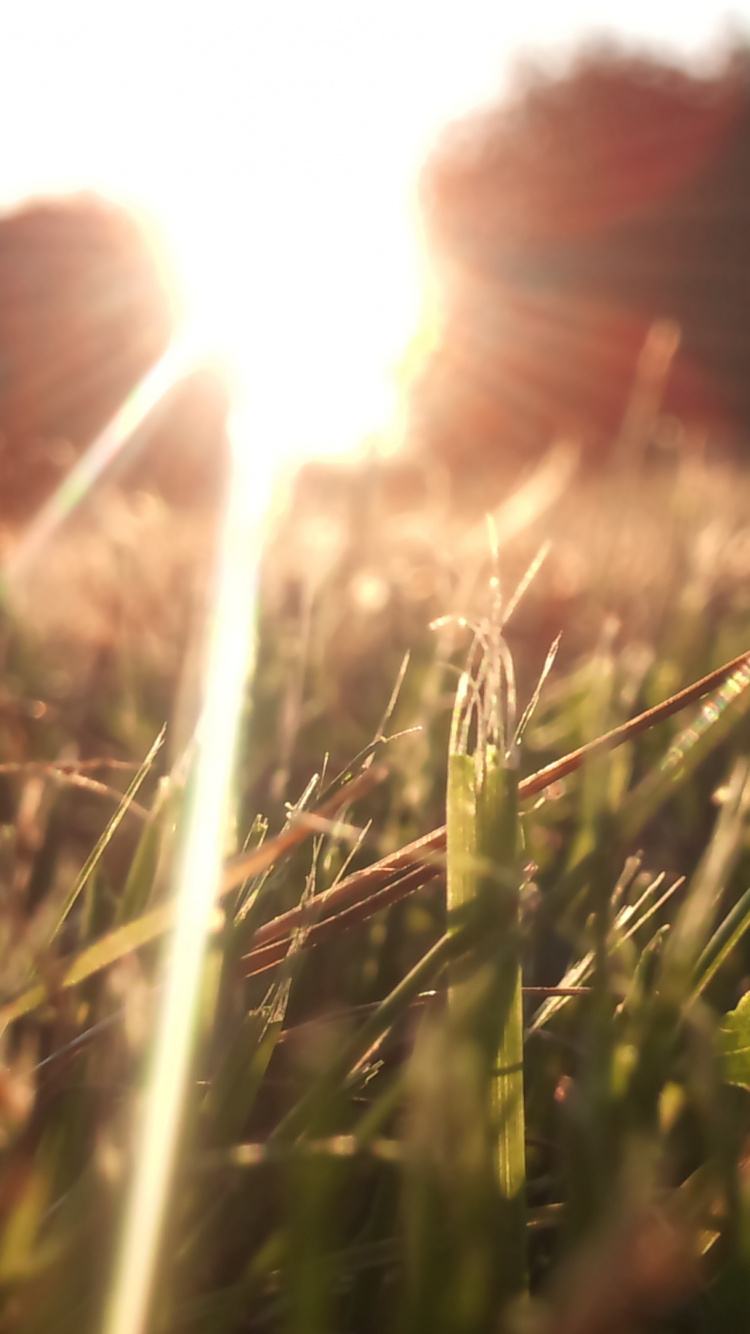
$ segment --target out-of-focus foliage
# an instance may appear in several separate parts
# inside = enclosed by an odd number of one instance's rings
[[[472,113],[447,131],[424,171],[423,195],[427,232],[440,266],[441,294],[437,346],[414,396],[414,433],[428,457],[442,457],[465,486],[485,486],[500,457],[521,459],[537,453],[557,434],[575,435],[593,460],[613,451],[698,446],[707,429],[712,450],[744,451],[750,422],[750,364],[746,331],[750,294],[746,258],[750,223],[750,69],[747,50],[738,46],[720,68],[691,73],[642,54],[591,48],[559,75],[531,69],[517,83],[515,97]],[[637,357],[652,391],[659,392],[681,336],[664,391],[666,418],[653,438],[640,438],[633,416],[621,424],[622,406]],[[643,353],[646,334],[655,321],[663,322]]]
[[[32,203],[0,219],[0,525],[25,523],[54,490],[83,449],[106,424],[142,378],[164,352],[177,325],[178,312],[175,283],[153,233],[120,208],[91,194]],[[215,504],[224,479],[226,392],[215,373],[199,369],[175,388],[146,431],[148,450],[135,460],[132,450],[121,466],[128,488],[148,489],[180,506]]]
[[[566,987],[561,996],[526,993],[525,1018],[526,1245],[532,1307],[502,1305],[518,1286],[497,1248],[509,1222],[494,1163],[506,1136],[490,1116],[481,999],[494,993],[487,967],[513,966],[493,914],[494,856],[474,913],[448,921],[442,883],[311,948],[304,923],[281,970],[244,981],[242,963],[259,924],[332,885],[351,853],[351,834],[333,828],[224,902],[224,923],[212,942],[195,1079],[153,1329],[486,1330],[534,1319],[543,1330],[631,1328],[659,1313],[665,1328],[733,1328],[744,1315],[744,1165],[748,1118],[735,1009],[750,964],[745,935],[748,856],[743,695],[735,711],[672,719],[521,808],[519,950],[526,987]],[[377,748],[392,776],[346,819],[367,830],[350,866],[361,865],[443,820],[450,711],[475,624],[488,636],[499,604],[488,583],[499,574],[502,607],[549,533],[555,543],[503,629],[516,663],[521,707],[530,696],[554,632],[564,630],[560,656],[525,732],[519,771],[527,774],[738,653],[747,645],[745,480],[741,472],[687,462],[674,475],[638,476],[626,507],[618,478],[574,479],[511,539],[510,506],[498,512],[499,559],[492,555],[484,526],[448,513],[440,499],[402,508],[371,485],[356,509],[357,473],[333,474],[329,491],[312,506],[302,484],[266,555],[261,656],[245,763],[238,842],[263,837],[258,811],[277,829],[328,753],[326,776],[307,791],[306,807],[373,737],[423,726]],[[20,624],[8,630],[9,693],[3,747],[20,767],[5,776],[4,998],[37,983],[44,1003],[6,1033],[2,1093],[0,1284],[7,1330],[97,1328],[111,1265],[138,1083],[157,995],[159,947],[137,948],[140,916],[164,897],[181,785],[163,746],[87,880],[80,869],[116,808],[130,771],[55,769],[77,736],[72,696],[51,696],[57,665]],[[137,647],[123,636],[117,646],[123,671],[88,680],[87,704],[99,721],[87,744],[104,758],[141,759],[164,717],[143,666],[140,686],[124,672]],[[72,988],[59,989],[59,964],[131,918],[133,950]],[[467,1010],[444,1009],[448,977],[466,987]],[[390,718],[380,726],[406,648],[412,652]],[[662,764],[676,736],[686,763]]]
[[[750,1004],[747,993],[734,1010],[725,1015],[719,1031],[719,1041],[724,1060],[725,1076],[728,1082],[750,1089],[750,1028],[748,1022]]]

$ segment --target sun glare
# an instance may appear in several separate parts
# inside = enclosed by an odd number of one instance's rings
[[[489,0],[193,0],[133,0],[120,4],[89,0],[25,0],[0,11],[0,120],[4,127],[0,205],[39,195],[93,189],[150,219],[178,284],[186,319],[177,343],[100,436],[24,536],[2,574],[9,589],[171,379],[205,358],[225,363],[236,395],[232,421],[236,484],[230,488],[212,611],[202,705],[174,872],[176,924],[166,962],[149,1080],[118,1259],[104,1323],[107,1334],[141,1334],[146,1326],[196,1024],[205,942],[216,900],[229,820],[234,754],[254,640],[262,508],[274,477],[305,456],[354,449],[366,438],[396,444],[403,383],[429,336],[429,281],[420,241],[416,188],[420,163],[444,122],[500,89],[508,53],[525,39],[557,41],[591,17],[552,0],[512,7]],[[626,15],[667,14],[666,0],[611,0],[612,15]],[[378,589],[362,589],[372,610]]]
[[[386,447],[396,442],[404,359],[412,358],[424,321],[424,260],[420,245],[416,187],[419,165],[443,121],[499,79],[500,52],[476,44],[464,10],[451,2],[437,16],[424,0],[393,7],[336,0],[249,5],[223,0],[180,7],[133,0],[110,31],[93,0],[68,0],[63,20],[54,7],[30,0],[31,19],[13,16],[18,35],[44,12],[47,35],[38,78],[56,115],[42,120],[27,91],[5,176],[15,195],[95,188],[152,220],[180,284],[190,354],[224,360],[241,399],[257,466],[275,467],[311,454],[336,454],[376,435]]]
[[[258,217],[241,181],[229,179],[222,189],[222,209],[209,199],[188,217],[165,198],[160,207],[160,220],[168,237],[185,304],[187,340],[197,356],[217,357],[224,363],[254,425],[254,449],[283,463],[310,453],[329,454],[352,448],[365,434],[380,433],[388,441],[397,418],[399,367],[422,320],[422,274],[415,212],[407,189],[387,203],[353,197],[351,189],[324,160],[320,165],[315,195],[305,204],[299,182],[289,179],[276,190],[275,218]],[[352,131],[352,152],[356,150],[356,133]]]
[[[252,425],[248,446],[269,466],[309,454],[339,452],[374,434],[395,443],[403,367],[418,346],[425,308],[425,261],[420,249],[416,186],[419,164],[445,121],[499,90],[518,47],[569,42],[578,28],[605,23],[667,35],[675,27],[672,6],[611,0],[590,13],[584,0],[563,7],[555,0],[537,0],[512,15],[492,0],[398,0],[256,0],[129,1],[128,5],[102,5],[96,0],[26,0],[0,16],[4,61],[0,113],[13,130],[4,140],[0,203],[44,193],[93,188],[152,217],[175,266],[185,301],[191,348],[227,361]],[[697,7],[679,40],[705,42],[717,19]]]
[[[257,117],[243,125],[236,104],[215,107],[203,131],[216,157],[189,181],[168,169],[149,189],[148,205],[166,241],[185,305],[188,342],[200,354],[225,361],[251,427],[248,447],[274,467],[308,455],[341,453],[374,436],[385,450],[397,443],[405,366],[414,366],[428,326],[426,264],[420,241],[417,182],[420,163],[451,108],[450,90],[440,95],[437,71],[448,55],[423,68],[389,82],[389,66],[398,55],[387,32],[374,30],[369,52],[356,23],[342,23],[343,10],[329,3],[321,9],[336,10],[338,42],[329,42],[324,15],[283,48],[283,33],[276,33],[279,86],[266,88],[269,105],[256,107]]]

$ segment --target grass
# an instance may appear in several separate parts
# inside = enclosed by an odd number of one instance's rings
[[[750,647],[748,481],[740,472],[682,470],[640,481],[623,514],[621,482],[605,477],[527,490],[523,523],[506,504],[496,517],[495,553],[483,527],[430,512],[390,509],[373,488],[351,521],[343,502],[323,544],[320,512],[304,513],[304,495],[267,553],[261,652],[233,855],[228,859],[206,971],[190,1096],[151,1326],[154,1333],[289,1330],[302,1334],[399,1329],[434,1334],[739,1329],[750,1305],[750,1013],[744,996],[750,972],[748,674],[742,663],[666,711],[647,711]],[[121,615],[112,668],[83,690],[70,682],[92,650],[45,608],[42,587],[29,592],[37,623],[8,624],[0,781],[4,782],[0,1111],[0,1331],[100,1329],[160,977],[160,942],[170,917],[165,892],[181,792],[169,739],[159,747],[174,651],[139,662],[140,626]],[[645,719],[599,747],[589,744],[639,713]],[[562,628],[559,656],[536,691],[550,645]]]

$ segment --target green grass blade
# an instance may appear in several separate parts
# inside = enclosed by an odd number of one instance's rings
[[[450,754],[447,775],[447,856],[446,863],[448,920],[455,920],[461,909],[475,900],[477,893],[477,820],[474,759],[469,754]]]
[[[142,833],[119,900],[117,916],[117,924],[128,922],[139,916],[152,904],[157,887],[157,882],[164,841],[165,829],[174,815],[175,793],[170,778],[162,779],[147,825]]]
[[[463,1040],[470,1045],[478,1041],[489,1073],[488,1108],[493,1128],[492,1162],[500,1199],[495,1276],[498,1297],[509,1297],[526,1289],[524,1046],[521,969],[517,943],[518,915],[518,776],[494,743],[485,743],[476,758],[464,752],[458,720],[466,692],[460,691],[456,701],[447,779],[447,889],[449,917],[461,919],[470,905],[478,911],[496,945],[493,956],[476,977],[452,978],[449,996]]]
[[[380,1004],[358,1031],[340,1050],[310,1088],[271,1133],[267,1142],[271,1145],[290,1141],[302,1134],[341,1087],[351,1072],[370,1055],[384,1035],[405,1012],[422,990],[437,977],[445,966],[466,948],[471,937],[468,927],[443,935]]]
[[[729,736],[739,721],[750,709],[750,661],[746,661],[704,701],[696,718],[682,730],[670,747],[659,765],[654,768],[629,795],[623,805],[620,826],[623,837],[627,840],[637,837],[641,830],[678,787],[682,786],[709,754]]]
[[[718,927],[700,955],[696,967],[696,981],[692,998],[696,998],[704,992],[739,942],[750,928],[750,888],[740,898]]]
[[[162,728],[149,750],[143,762],[136,773],[121,802],[82,868],[62,903],[50,928],[50,942],[56,937],[81,893],[100,862],[105,852],[147,776],[163,743],[166,729]]]
[[[518,882],[518,800],[516,771],[506,766],[491,745],[485,758],[482,786],[477,795],[477,845],[489,879],[485,891],[496,896],[500,931],[507,943],[498,962],[498,1018],[500,1022],[491,1087],[491,1109],[496,1132],[495,1166],[502,1199],[497,1278],[500,1291],[505,1298],[522,1292],[527,1288],[525,1195],[526,1179],[524,1083],[524,1035],[522,993],[522,974],[518,938],[519,891],[511,887]]]
[[[683,1000],[694,983],[696,967],[707,938],[718,903],[741,849],[750,805],[750,764],[743,758],[736,763],[712,839],[691,881],[664,951],[661,979],[661,990]]]

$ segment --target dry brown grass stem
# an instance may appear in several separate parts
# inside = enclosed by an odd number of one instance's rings
[[[276,966],[288,951],[292,933],[304,924],[309,946],[369,917],[442,876],[445,846],[445,827],[440,827],[367,868],[352,874],[302,908],[298,907],[271,920],[256,931],[254,949],[242,960],[247,977]],[[750,653],[743,654],[669,699],[521,781],[518,792],[523,799],[533,796],[577,769],[590,757],[611,749],[708,694],[750,660]],[[60,989],[70,988],[165,933],[173,924],[173,903],[164,903],[100,938],[77,954],[60,961]],[[225,862],[220,888],[221,896],[280,860],[310,834],[306,824],[292,820],[288,828],[274,838]],[[375,764],[339,790],[318,808],[316,815],[324,821],[334,816],[345,806],[367,795],[387,771]],[[38,982],[0,1008],[0,1032],[23,1015],[30,1013],[48,998],[47,988]]]
[[[352,874],[302,908],[294,908],[263,925],[256,931],[253,950],[243,959],[245,975],[253,976],[277,965],[285,957],[293,932],[303,925],[308,932],[307,946],[315,945],[339,931],[366,919],[438,879],[443,871],[446,833],[445,826],[441,826],[370,866]],[[659,704],[554,762],[519,783],[519,795],[523,800],[538,794],[578,769],[591,758],[612,750],[707,695],[748,662],[750,653],[746,652]]]

